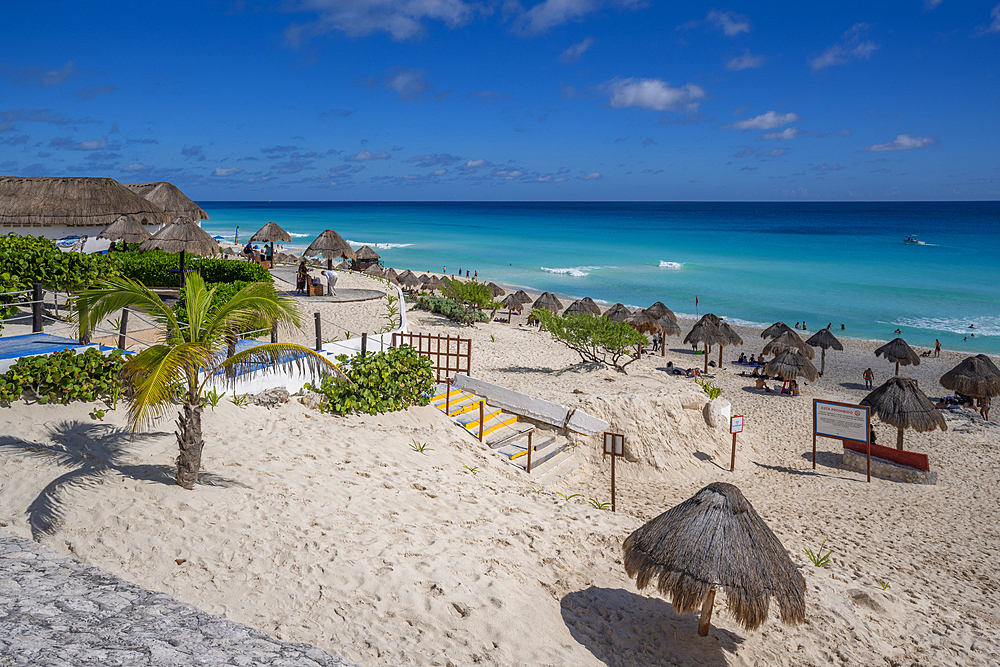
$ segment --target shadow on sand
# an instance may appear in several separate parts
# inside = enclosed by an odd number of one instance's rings
[[[107,424],[72,421],[65,421],[52,426],[50,434],[51,442],[31,442],[8,436],[0,436],[0,451],[42,459],[68,470],[50,481],[27,508],[28,519],[34,540],[55,534],[64,519],[67,508],[61,498],[70,489],[96,489],[108,477],[115,474],[138,481],[143,480],[172,485],[176,483],[174,479],[175,468],[171,466],[143,464],[135,465],[126,463],[137,443],[168,434],[163,432],[132,434],[129,430]],[[210,473],[200,472],[197,484],[211,486],[243,486],[239,482]]]
[[[500,372],[509,373],[542,374],[558,376],[568,373],[587,373],[596,371],[605,367],[601,364],[592,362],[580,362],[561,369],[555,369],[536,367],[514,366],[510,366],[498,369]]]
[[[565,595],[561,602],[561,614],[572,636],[604,664],[619,667],[638,667],[668,665],[727,665],[726,654],[734,654],[744,639],[738,635],[713,625],[707,637],[700,637],[697,632],[698,619],[697,615],[678,615],[668,602],[658,598],[640,595],[621,589],[592,587]],[[716,602],[716,615],[722,611]]]

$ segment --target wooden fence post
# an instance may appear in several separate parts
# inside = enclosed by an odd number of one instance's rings
[[[319,312],[314,313],[315,321],[316,347],[316,351],[322,351],[322,344],[321,321],[321,316]]]
[[[129,310],[127,307],[122,309],[122,312],[119,330],[118,344],[117,348],[124,351],[126,344],[126,337],[128,322]]]
[[[42,283],[36,281],[33,285],[32,310],[32,332],[35,333],[43,332],[43,318],[42,320],[43,306],[42,302],[43,294]]]

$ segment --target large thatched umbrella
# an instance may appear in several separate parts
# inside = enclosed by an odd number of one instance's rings
[[[539,308],[549,310],[550,312],[557,313],[558,311],[563,309],[563,305],[554,295],[549,292],[543,292],[534,302],[532,305],[533,308]]]
[[[417,287],[421,284],[419,278],[410,270],[405,270],[398,276],[400,284],[408,288],[412,289]]]
[[[271,257],[274,258],[274,242],[278,241],[283,242],[291,242],[292,238],[290,234],[284,230],[276,223],[272,221],[268,223],[260,229],[250,238],[250,242],[271,243]]]
[[[718,344],[723,347],[732,343],[729,332],[720,326],[721,319],[710,312],[697,321],[684,339],[683,343],[694,345],[701,342],[704,346],[704,373],[708,372],[708,358],[709,346]]]
[[[978,398],[992,397],[1000,395],[1000,371],[990,358],[984,354],[968,357],[940,378],[940,384],[945,388],[962,394],[966,396]]]
[[[180,286],[185,286],[185,253],[202,256],[219,254],[219,244],[194,221],[177,218],[174,222],[166,226],[141,244],[138,249],[141,253],[152,250],[160,250],[170,253],[179,252]]]
[[[506,292],[502,287],[493,282],[491,282],[486,285],[491,289],[492,295],[495,298],[507,295]]]
[[[668,308],[663,303],[658,301],[644,311],[655,319],[659,319],[666,316],[675,321],[676,323],[676,315]]]
[[[579,300],[581,304],[585,306],[590,312],[596,316],[600,316],[602,313],[600,306],[589,297],[585,297]]]
[[[625,322],[631,314],[631,311],[621,303],[616,303],[606,311],[605,311],[603,316],[612,321],[619,322]]]
[[[781,620],[789,625],[805,621],[805,581],[780,542],[737,487],[727,483],[715,482],[703,488],[691,498],[653,519],[632,533],[623,544],[625,570],[629,577],[635,577],[637,588],[642,589],[654,583],[661,594],[669,597],[677,613],[701,612],[699,635],[708,635],[716,588],[725,591],[728,608],[738,622],[750,631],[766,622],[772,595],[778,604]]]
[[[661,328],[656,319],[655,319],[643,310],[638,310],[627,318],[625,322],[641,333],[645,333],[654,334],[660,331]]]
[[[767,355],[776,354],[787,349],[794,349],[807,358],[814,359],[814,350],[796,334],[792,331],[786,331],[770,340],[763,348],[762,354]]]
[[[97,237],[112,240],[122,239],[126,243],[142,243],[153,235],[139,222],[125,216],[120,216],[117,220],[105,228]]]
[[[898,427],[897,449],[903,450],[903,429],[911,428],[919,432],[926,432],[939,428],[944,431],[947,427],[942,414],[910,378],[896,376],[890,379],[867,395],[859,404],[871,407],[882,422]]]
[[[385,272],[385,278],[390,281],[391,284],[400,285],[399,276],[394,268],[388,268]]]
[[[436,290],[439,290],[447,284],[441,279],[436,276],[430,276],[428,280],[423,283],[423,289],[432,292]]]
[[[762,338],[773,338],[779,336],[786,331],[794,333],[794,330],[783,322],[779,321],[764,329],[760,334]]]
[[[523,304],[528,304],[532,302],[532,298],[523,290],[519,290],[514,293],[514,296]]]
[[[508,310],[508,322],[512,315],[513,311],[521,312],[523,310],[524,304],[517,298],[515,294],[511,294],[506,296],[501,303],[504,308]]]
[[[209,219],[208,214],[174,185],[168,182],[154,182],[150,183],[124,183],[123,186],[152,203],[167,213],[172,219],[178,217],[196,221]]]
[[[432,278],[433,277],[426,274],[422,274],[417,278],[419,279],[420,283],[425,284],[429,282]]]
[[[875,355],[884,357],[887,360],[896,364],[894,375],[898,375],[899,366],[916,365],[920,365],[920,358],[912,348],[901,338],[897,338],[880,347],[875,350]]]
[[[656,320],[662,330],[663,336],[682,336],[682,331],[678,323],[668,316],[664,316]]]
[[[818,377],[818,373],[811,361],[801,354],[794,348],[788,348],[777,353],[775,357],[765,365],[764,370],[767,375],[772,376],[776,375],[787,381],[795,380],[800,372],[809,381],[815,381]]]
[[[577,300],[570,304],[563,313],[563,316],[578,314],[593,316],[594,314],[589,307],[580,300]]]
[[[332,269],[332,262],[333,258],[342,258],[354,260],[357,255],[350,246],[338,233],[331,229],[327,229],[322,232],[301,255],[307,257],[321,256],[327,259],[327,269]]]
[[[377,277],[384,277],[384,273],[381,267],[376,264],[371,264],[362,272],[366,274]]]
[[[807,345],[821,348],[821,363],[820,376],[825,370],[825,350],[829,348],[840,351],[844,349],[840,341],[827,329],[825,328],[820,330],[806,341]]]
[[[724,321],[720,320],[718,324],[721,329],[728,337],[731,345],[743,345],[743,341],[742,339],[731,325]],[[718,364],[720,369],[722,366],[722,358],[723,346],[720,346],[719,351],[719,360]]]

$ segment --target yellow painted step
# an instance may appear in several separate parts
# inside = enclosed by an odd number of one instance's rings
[[[431,402],[444,401],[446,396],[453,397],[458,395],[466,393],[460,389],[453,389],[450,393],[448,392],[441,393],[435,396],[431,400]]]
[[[480,421],[477,417],[475,419],[467,423],[463,423],[462,425],[469,430],[478,433],[478,429]],[[483,417],[483,422],[484,424],[492,419],[503,411],[497,408],[494,412],[486,412]],[[484,429],[484,436],[487,431]]]
[[[471,411],[477,409],[482,399],[477,399],[473,397],[472,398],[476,399],[468,403],[454,406],[447,416],[457,416]]]
[[[516,422],[517,420],[517,415],[513,415],[508,418],[502,421],[500,421],[496,424],[484,429],[483,434],[484,437],[490,433],[497,430],[502,427],[507,426]]]

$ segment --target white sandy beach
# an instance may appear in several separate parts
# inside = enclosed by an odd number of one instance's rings
[[[609,466],[600,459],[596,438],[577,437],[576,455],[584,463],[575,474],[546,489],[487,449],[431,406],[376,417],[323,415],[294,401],[273,409],[234,406],[227,397],[204,417],[206,447],[201,484],[191,493],[172,483],[176,444],[170,420],[132,440],[122,429],[123,407],[98,422],[87,416],[93,405],[43,406],[20,401],[0,409],[0,525],[145,586],[288,640],[313,643],[363,665],[987,665],[1000,663],[1000,577],[992,558],[1000,547],[1000,427],[963,413],[948,416],[948,432],[906,433],[906,449],[927,453],[940,478],[936,486],[902,485],[841,469],[839,441],[819,439],[819,468],[811,468],[811,398],[856,401],[865,395],[860,372],[871,365],[878,384],[892,374],[892,366],[871,354],[877,343],[844,339],[845,352],[827,352],[826,375],[794,397],[758,393],[730,362],[714,374],[735,414],[747,416],[734,474],[729,472],[729,436],[707,425],[703,412],[707,397],[693,381],[666,374],[665,362],[700,367],[702,358],[671,337],[665,357],[649,355],[623,373],[579,364],[579,357],[534,328],[494,323],[463,327],[426,312],[409,310],[411,329],[473,338],[473,376],[599,415],[627,437],[630,457],[618,466],[618,513],[597,510],[586,499],[609,500]],[[775,615],[752,633],[736,625],[719,598],[709,637],[698,637],[696,616],[678,614],[654,590],[637,591],[622,568],[621,543],[634,529],[715,480],[737,484],[788,550],[807,580],[807,622],[784,627]],[[966,355],[946,352],[905,373],[931,396],[943,394],[936,380]],[[727,363],[741,352],[758,354],[764,343],[756,330],[738,328],[746,345],[723,353]],[[382,314],[330,309],[330,318],[345,317],[372,331]],[[805,557],[824,540],[833,554],[831,566],[818,570]],[[879,424],[880,443],[893,443],[894,429]],[[410,446],[415,440],[433,448],[421,454]]]

